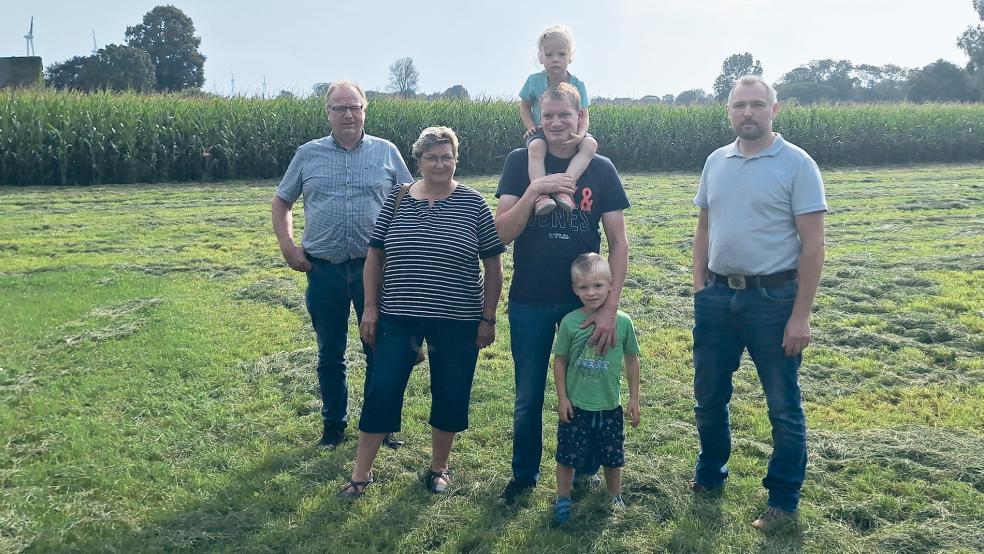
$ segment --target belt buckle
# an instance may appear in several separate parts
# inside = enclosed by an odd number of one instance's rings
[[[743,275],[729,275],[727,279],[728,284],[729,288],[737,290],[741,290],[746,289],[746,277]]]

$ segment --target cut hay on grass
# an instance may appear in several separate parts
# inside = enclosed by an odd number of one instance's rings
[[[633,207],[625,212],[631,260],[620,307],[635,320],[642,349],[642,425],[626,429],[625,512],[609,514],[605,489],[578,492],[573,527],[551,528],[556,391],[548,378],[541,482],[516,508],[502,509],[493,501],[510,476],[514,379],[505,302],[499,311],[496,343],[479,355],[467,430],[457,437],[451,460],[454,487],[448,495],[430,495],[420,483],[430,460],[430,384],[426,364],[412,373],[403,407],[401,450],[382,450],[375,466],[377,481],[357,503],[334,497],[352,471],[366,366],[353,316],[348,334],[349,440],[333,451],[313,448],[321,431],[316,342],[304,304],[304,277],[286,268],[269,227],[270,199],[277,182],[0,189],[0,432],[0,551],[49,552],[766,552],[984,552],[984,424],[984,172],[979,165],[823,170],[829,201],[826,269],[812,317],[814,343],[807,349],[800,374],[809,429],[809,464],[798,524],[766,535],[748,525],[767,503],[762,483],[773,443],[762,387],[747,356],[736,375],[731,414],[734,445],[728,482],[720,495],[695,498],[687,489],[698,447],[693,411],[691,252],[697,173],[622,174]],[[497,178],[470,177],[466,181],[492,200]],[[179,159],[170,175],[199,175],[196,160]],[[694,154],[673,142],[680,158]],[[232,169],[227,158],[212,175]],[[829,147],[824,155],[851,155]],[[502,163],[485,157],[477,165]]]
[[[132,335],[145,327],[150,320],[140,315],[163,302],[162,298],[146,298],[144,299],[135,299],[112,305],[93,308],[79,320],[68,322],[60,326],[56,334],[45,341],[45,345],[50,348],[62,347],[67,348],[76,347],[82,344],[118,339]]]
[[[304,291],[300,288],[295,280],[288,278],[269,278],[248,285],[236,291],[232,296],[238,300],[247,300],[261,302],[283,307],[292,310],[306,313]]]

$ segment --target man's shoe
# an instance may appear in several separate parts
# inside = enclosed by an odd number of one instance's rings
[[[317,446],[323,448],[333,448],[342,443],[345,439],[344,428],[341,428],[325,423],[322,436]]]
[[[538,216],[549,214],[555,210],[557,205],[555,201],[550,196],[542,195],[535,200],[534,214]]]
[[[536,483],[521,483],[514,478],[509,481],[504,489],[498,496],[497,503],[504,506],[511,506],[516,503],[520,496],[536,486]]]
[[[398,449],[406,443],[397,437],[394,433],[387,433],[384,438],[382,444],[387,447],[393,449]]]
[[[761,531],[770,531],[794,523],[796,518],[796,512],[788,512],[772,507],[768,507],[768,509],[761,514],[752,522],[752,526]]]
[[[705,485],[696,480],[692,480],[688,482],[688,487],[690,491],[696,495],[712,494],[716,494],[720,493],[723,487],[723,483],[716,486],[711,486]]]
[[[610,511],[613,513],[618,513],[624,510],[626,506],[624,501],[621,495],[613,496],[610,502]]]

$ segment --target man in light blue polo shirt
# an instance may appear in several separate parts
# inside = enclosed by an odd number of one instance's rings
[[[319,445],[331,447],[343,441],[348,418],[345,354],[350,305],[354,305],[357,317],[361,321],[364,302],[363,267],[373,226],[385,199],[396,184],[412,182],[412,177],[397,148],[390,141],[364,134],[366,97],[362,88],[354,82],[340,81],[332,84],[327,91],[325,108],[331,128],[330,136],[311,141],[299,147],[271,201],[273,225],[282,255],[292,269],[306,273],[308,280],[306,302],[317,337],[319,352],[317,372],[322,399],[323,433]],[[300,247],[294,241],[291,209],[294,203],[302,195],[306,225]],[[366,380],[372,375],[372,350],[363,343],[367,366]],[[388,435],[387,444],[393,448],[400,442]]]
[[[794,519],[806,470],[806,428],[798,377],[803,349],[810,343],[810,312],[820,279],[824,257],[824,215],[827,210],[822,180],[816,162],[805,152],[772,130],[773,119],[780,113],[774,89],[758,77],[746,76],[737,81],[728,98],[730,121],[739,138],[708,156],[694,203],[700,208],[693,249],[695,298],[694,355],[695,414],[701,448],[690,488],[697,494],[716,490],[724,485],[731,446],[729,407],[732,394],[732,375],[738,368],[745,349],[753,359],[766,396],[774,449],[763,484],[769,493],[767,509],[752,524],[761,531]]]

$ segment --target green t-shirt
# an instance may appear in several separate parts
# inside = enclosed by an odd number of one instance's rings
[[[614,409],[620,405],[620,385],[623,366],[623,356],[628,355],[638,355],[640,352],[631,318],[621,310],[616,313],[616,343],[603,356],[597,353],[595,348],[587,346],[587,342],[594,330],[594,325],[581,330],[579,326],[587,319],[587,314],[578,309],[566,315],[561,322],[554,347],[554,354],[567,356],[568,363],[566,375],[566,384],[557,383],[557,386],[566,386],[567,395],[573,406],[583,409],[594,411]]]

